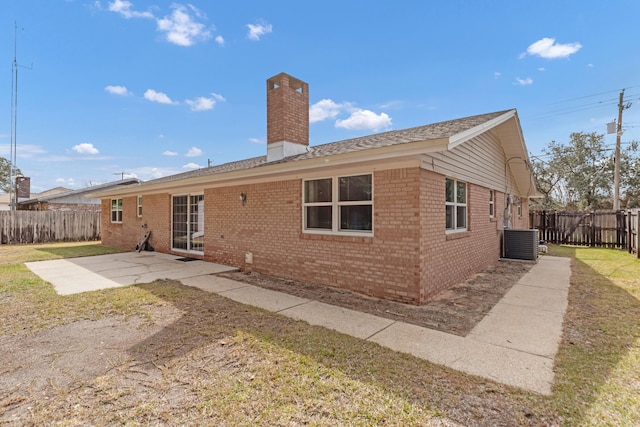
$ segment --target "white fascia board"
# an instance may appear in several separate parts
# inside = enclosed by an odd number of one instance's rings
[[[221,173],[204,175],[195,177],[155,183],[143,183],[133,188],[122,188],[93,193],[88,196],[96,198],[121,197],[131,195],[157,194],[159,192],[171,192],[177,189],[190,188],[204,189],[226,183],[232,185],[235,181],[273,177],[280,177],[287,180],[286,175],[294,176],[299,173],[328,168],[333,168],[350,164],[385,160],[389,161],[395,159],[447,150],[447,138],[433,140],[418,141],[328,156],[292,161]]]
[[[515,116],[517,110],[513,109],[508,111],[500,116],[472,128],[449,137],[448,149],[450,150],[463,143],[497,126]]]

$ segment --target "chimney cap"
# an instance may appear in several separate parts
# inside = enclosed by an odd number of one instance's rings
[[[307,83],[288,74],[282,72],[268,79],[267,80],[267,89],[269,90],[277,88],[281,86],[287,86],[297,91],[301,91],[304,93],[308,87],[308,83]]]

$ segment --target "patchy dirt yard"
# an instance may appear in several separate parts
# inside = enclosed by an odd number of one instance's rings
[[[534,264],[515,261],[499,261],[498,263],[443,292],[424,305],[415,306],[367,297],[345,290],[312,285],[295,281],[279,279],[253,272],[249,274],[242,272],[226,273],[222,275],[231,279],[313,300],[319,301],[387,318],[462,336],[466,336],[473,328]]]
[[[488,381],[447,369],[350,337],[250,307],[171,281],[159,281],[149,284],[64,297],[52,295],[38,302],[11,292],[0,292],[2,306],[13,308],[1,314],[0,357],[0,424],[20,426],[60,425],[67,426],[104,425],[418,425],[451,426],[468,425],[554,425],[559,421],[544,405],[546,399]],[[340,291],[288,282],[253,274],[236,277],[259,282],[261,286],[295,288],[298,295],[460,333],[469,330],[475,322],[464,317],[481,318],[530,266],[522,263],[502,263],[460,284],[431,304],[419,308],[379,301]],[[117,301],[127,301],[128,315],[118,314]],[[30,286],[50,286],[33,282]]]

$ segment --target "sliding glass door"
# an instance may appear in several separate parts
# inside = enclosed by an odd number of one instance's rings
[[[204,195],[187,195],[173,196],[172,205],[172,248],[189,252],[204,253]]]

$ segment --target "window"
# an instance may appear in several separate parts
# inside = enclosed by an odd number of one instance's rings
[[[138,196],[137,199],[137,215],[138,217],[142,217],[142,196]]]
[[[111,202],[111,222],[114,223],[121,223],[123,218],[122,199],[112,199]]]
[[[373,222],[372,174],[326,178],[304,181],[303,192],[304,230],[310,232],[335,233],[371,233]]]
[[[447,178],[446,181],[446,231],[463,231],[467,229],[467,183]]]
[[[494,190],[490,190],[489,193],[489,215],[492,219],[495,215],[495,192]]]
[[[517,211],[518,217],[522,217],[522,198],[518,198],[517,201]]]

